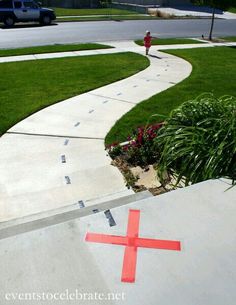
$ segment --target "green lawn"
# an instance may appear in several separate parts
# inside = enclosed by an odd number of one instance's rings
[[[232,37],[224,37],[220,38],[230,42],[236,42],[236,37],[234,36],[230,36]]]
[[[193,68],[192,74],[185,80],[171,88],[141,103],[126,114],[115,124],[106,137],[106,145],[117,141],[125,141],[132,131],[139,126],[145,126],[151,115],[155,114],[168,115],[170,111],[189,99],[193,99],[203,92],[213,92],[217,97],[225,95],[236,95],[236,53],[235,48],[225,47],[217,47],[213,48],[188,49],[184,50],[172,50],[167,52],[173,54],[188,60],[192,64]],[[163,121],[163,117],[158,116],[151,118],[150,123]]]
[[[63,100],[119,80],[127,77],[145,68],[149,65],[149,61],[143,56],[132,53],[121,53],[117,54],[88,56],[58,59],[50,59],[34,61],[29,61],[13,63],[4,63],[0,64],[0,72],[2,76],[0,84],[0,134],[2,134],[15,124],[33,113],[47,106]]]
[[[236,13],[236,7],[231,7],[229,10],[229,12],[234,13]]]
[[[112,8],[108,8],[90,9],[78,9],[54,8],[56,7],[52,8],[55,10],[56,16],[80,16],[99,15],[127,15],[138,14],[138,13],[134,11],[124,10]]]
[[[205,43],[203,42],[192,39],[184,38],[158,38],[156,39],[152,39],[152,45],[164,45],[181,44],[186,44],[201,43]],[[136,40],[135,43],[141,46],[143,46],[143,40]]]
[[[0,57],[7,56],[24,55],[33,54],[50,53],[57,52],[76,51],[87,50],[102,49],[111,48],[110,46],[106,46],[106,45],[92,43],[89,43],[85,44],[73,44],[61,45],[59,44],[44,46],[31,47],[14,49],[4,49],[0,50]]]
[[[160,19],[159,17],[155,17],[143,15],[104,15],[98,16],[92,15],[90,16],[79,16],[75,17],[59,18],[58,17],[57,22],[79,21],[101,21],[110,20],[112,19],[113,21],[130,20],[153,20]]]

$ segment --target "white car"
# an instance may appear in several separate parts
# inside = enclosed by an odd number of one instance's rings
[[[37,21],[41,23],[39,24],[47,25],[51,24],[52,20],[55,20],[56,18],[54,11],[51,9],[41,7],[41,3],[37,3],[32,0],[0,0],[0,22],[3,22],[6,26],[11,27],[17,22],[28,22]]]

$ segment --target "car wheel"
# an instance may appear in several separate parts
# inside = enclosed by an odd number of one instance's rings
[[[41,20],[41,24],[46,25],[50,25],[52,20],[50,16],[48,15],[44,15],[46,16],[43,16]]]
[[[10,16],[8,16],[4,18],[4,24],[9,27],[13,26],[15,22],[14,18]]]

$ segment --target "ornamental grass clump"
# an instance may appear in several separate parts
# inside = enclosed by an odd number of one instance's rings
[[[178,182],[184,179],[186,186],[190,183],[195,183],[209,179],[224,177],[234,180],[236,179],[236,98],[231,96],[224,96],[220,98],[216,98],[211,94],[203,94],[193,100],[184,103],[178,108],[172,111],[166,122],[159,132],[158,136],[155,140],[156,149],[161,152],[157,173],[162,182],[167,173],[175,176]]]

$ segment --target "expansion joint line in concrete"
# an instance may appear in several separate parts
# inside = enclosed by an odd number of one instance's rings
[[[128,101],[120,99],[114,98],[108,96],[100,95],[91,93],[87,93],[89,94],[97,97],[100,97],[112,100],[126,103],[134,105],[135,105],[137,104],[129,101]]]
[[[46,137],[63,138],[79,139],[96,140],[100,140],[104,141],[104,138],[88,137],[76,136],[64,135],[60,135],[44,134],[27,133],[21,132],[6,132],[6,134],[13,134],[22,135],[31,136],[42,137]]]

